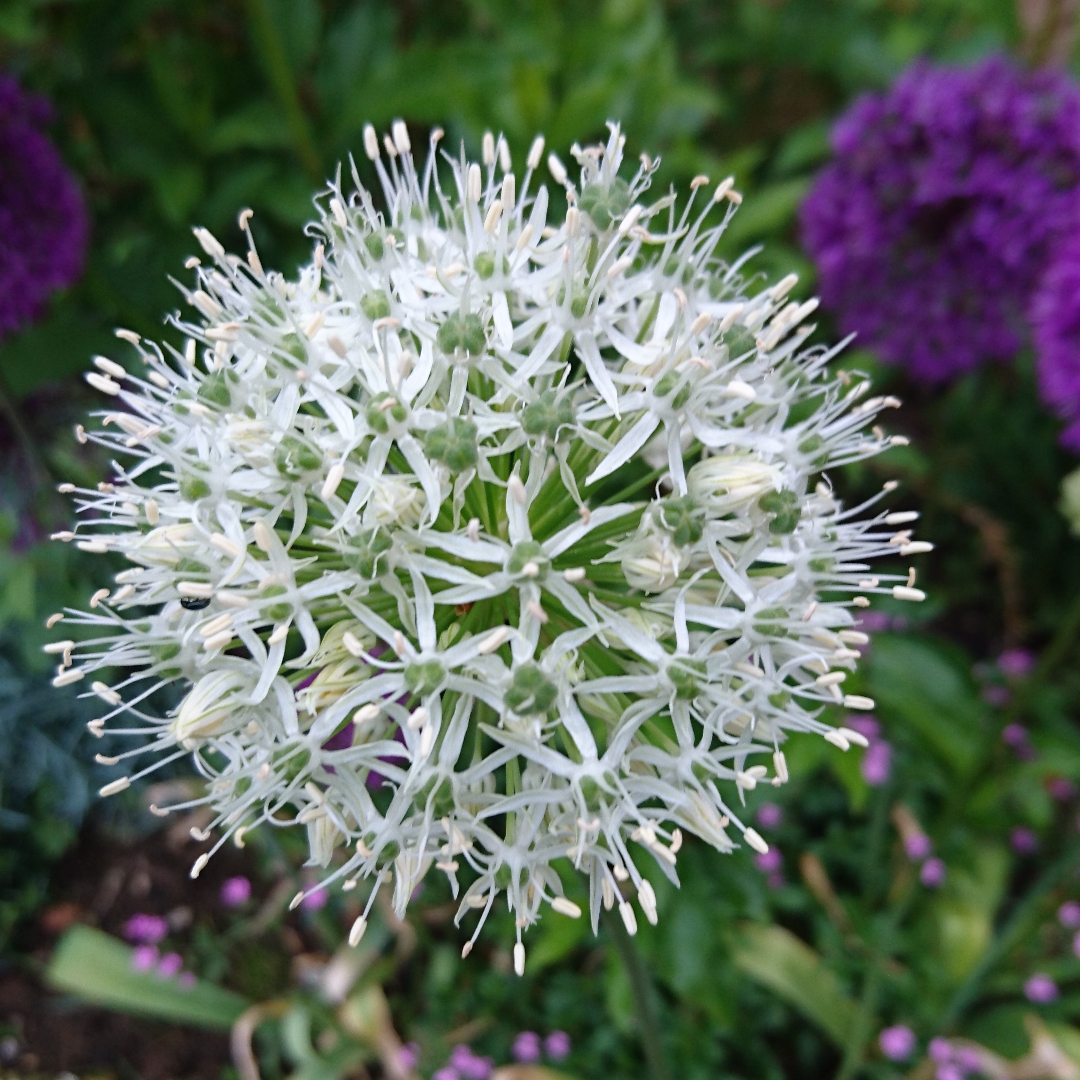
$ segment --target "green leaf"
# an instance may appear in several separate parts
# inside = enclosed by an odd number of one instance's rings
[[[779,926],[742,923],[739,928],[733,959],[735,966],[755,981],[771,990],[816,1024],[839,1046],[843,1046],[856,1017],[857,1006],[841,987],[835,974],[827,968],[820,955],[789,931]]]
[[[207,1028],[228,1029],[249,1004],[245,998],[201,980],[186,990],[176,979],[163,979],[152,973],[136,972],[131,965],[132,949],[109,935],[86,926],[76,925],[65,934],[56,949],[46,975],[49,986],[87,1001],[124,1012]]]
[[[907,723],[921,741],[960,775],[970,775],[980,760],[980,720],[983,708],[965,671],[957,666],[942,649],[927,642],[908,637],[882,635],[875,638],[868,659],[867,669],[868,689],[886,723],[895,719]]]
[[[207,141],[207,149],[215,154],[247,149],[285,149],[292,144],[286,120],[277,104],[267,100],[256,100],[224,118],[216,124]]]

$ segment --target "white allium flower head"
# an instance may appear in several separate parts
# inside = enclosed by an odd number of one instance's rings
[[[870,424],[891,398],[858,402],[869,385],[827,368],[839,349],[803,348],[817,301],[789,301],[794,275],[748,296],[739,272],[713,253],[741,198],[728,179],[712,190],[701,176],[680,211],[674,194],[646,201],[655,161],[622,178],[624,136],[613,123],[608,144],[575,149],[577,182],[554,154],[547,164],[570,209],[553,221],[547,186],[536,184],[544,143],[537,139],[519,182],[504,140],[486,139],[482,165],[437,154],[438,131],[420,173],[400,121],[382,145],[369,127],[364,144],[381,182],[381,209],[354,169],[351,194],[337,181],[316,200],[313,259],[291,280],[262,268],[243,212],[247,259],[231,256],[207,230],[195,230],[204,255],[186,299],[199,316],[174,322],[188,342],[179,353],[120,331],[144,362],[137,374],[101,357],[87,380],[112,400],[91,438],[118,455],[112,479],[78,495],[80,548],[123,555],[131,565],[64,624],[82,624],[82,639],[57,642],[61,685],[104,672],[113,680],[91,685],[108,710],[92,727],[134,737],[132,781],[181,755],[193,756],[221,844],[259,826],[305,825],[313,865],[331,868],[326,881],[391,880],[398,915],[433,864],[460,898],[459,919],[483,919],[503,892],[522,932],[548,905],[563,916],[580,916],[552,864],[566,861],[589,878],[592,923],[617,900],[628,927],[637,927],[631,899],[655,922],[655,897],[639,868],[650,859],[673,881],[685,831],[722,851],[767,845],[739,816],[745,790],[788,779],[782,745],[790,732],[817,733],[844,749],[862,737],[826,722],[826,705],[873,706],[842,691],[863,642],[851,611],[875,591],[921,600],[912,578],[868,578],[869,558],[929,549],[893,527],[915,516],[845,510],[831,490],[829,469],[877,454],[893,442]],[[148,711],[148,698],[167,684],[183,689],[181,704],[163,718]]]

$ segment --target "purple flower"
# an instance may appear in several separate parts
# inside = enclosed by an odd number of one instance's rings
[[[220,898],[223,905],[228,908],[236,908],[245,904],[250,898],[252,890],[251,884],[248,878],[244,876],[235,876],[226,880],[221,887]]]
[[[452,1049],[449,1065],[463,1080],[487,1080],[493,1070],[493,1062],[491,1058],[478,1056],[467,1045],[459,1044]]]
[[[1042,1004],[1048,1003],[1057,999],[1059,992],[1055,982],[1048,975],[1041,973],[1035,973],[1024,983],[1024,993],[1026,998],[1033,1003]]]
[[[777,872],[782,869],[783,861],[780,851],[776,848],[770,848],[767,852],[754,855],[754,863],[758,870],[764,873],[769,874]]]
[[[932,850],[932,844],[929,837],[925,834],[920,832],[913,832],[903,837],[903,843],[906,855],[913,862],[921,861],[927,857]]]
[[[526,1064],[535,1063],[541,1056],[541,1038],[536,1032],[528,1031],[522,1031],[516,1036],[512,1048],[512,1055],[515,1061]]]
[[[983,1060],[982,1056],[978,1050],[971,1046],[961,1046],[956,1049],[956,1060],[961,1069],[966,1073],[977,1072],[982,1072]]]
[[[1073,236],[1062,244],[1051,262],[1031,303],[1031,314],[1037,358],[1037,373],[1040,392],[1043,399],[1067,425],[1060,437],[1061,444],[1074,451],[1080,450],[1080,237],[1074,232]]]
[[[301,902],[300,906],[305,910],[310,911],[315,911],[319,910],[325,906],[329,898],[329,894],[327,889],[320,887],[306,894]]]
[[[879,1046],[884,1056],[893,1061],[902,1061],[908,1059],[915,1050],[916,1040],[914,1033],[909,1027],[902,1025],[897,1025],[882,1030],[879,1036]]]
[[[1002,673],[1010,678],[1021,679],[1031,672],[1035,664],[1035,655],[1029,650],[1018,648],[1014,648],[1005,651],[998,657],[997,664]]]
[[[866,611],[861,614],[856,621],[857,629],[869,634],[884,632],[890,629],[893,621],[891,616],[884,612],[876,611]],[[861,646],[865,649],[869,646]]]
[[[159,953],[157,947],[153,945],[139,945],[132,950],[130,962],[133,970],[143,973],[153,970],[158,961]]]
[[[544,1044],[546,1053],[549,1058],[556,1061],[561,1061],[569,1055],[571,1048],[570,1036],[565,1031],[557,1030],[552,1032],[546,1037]]]
[[[176,951],[163,955],[157,964],[156,973],[160,978],[171,978],[179,973],[182,967],[183,963],[182,957]]]
[[[410,1071],[414,1069],[419,1059],[420,1053],[420,1049],[417,1043],[410,1042],[401,1047],[397,1056],[398,1063],[401,1069],[405,1071]]]
[[[1075,929],[1080,926],[1080,904],[1075,901],[1068,901],[1062,905],[1058,910],[1057,916],[1060,923],[1064,928],[1071,929]]]
[[[41,130],[49,122],[52,110],[44,98],[24,93],[13,78],[0,74],[0,340],[40,316],[50,292],[72,284],[82,271],[88,232],[88,220],[78,187],[53,145]]]
[[[954,1054],[952,1046],[946,1039],[940,1037],[936,1037],[928,1044],[928,1055],[930,1059],[939,1064],[948,1062],[953,1060]]]
[[[881,729],[880,724],[874,717],[867,714],[848,714],[844,720],[844,725],[858,732],[872,742],[880,737]]]
[[[1076,785],[1071,781],[1062,777],[1052,777],[1047,781],[1046,786],[1048,791],[1052,797],[1060,801],[1066,801],[1075,797],[1077,793]]]
[[[1010,844],[1017,853],[1023,856],[1031,855],[1039,848],[1039,842],[1037,836],[1031,829],[1020,826],[1013,829],[1010,835]]]
[[[178,977],[178,983],[181,988],[185,990],[193,990],[197,983],[197,979],[193,973],[188,971],[182,971]]]
[[[168,934],[168,922],[164,917],[140,913],[131,917],[124,926],[124,937],[130,942],[143,944],[157,944]]]
[[[890,777],[892,749],[889,743],[882,741],[871,742],[871,744],[864,754],[860,765],[861,773],[867,784],[873,787],[881,786],[887,782]]]
[[[763,804],[758,810],[756,815],[756,819],[759,825],[767,829],[777,828],[783,822],[783,811],[780,806],[774,803],[768,802]]]
[[[926,888],[938,888],[945,881],[946,869],[944,862],[939,858],[928,858],[923,864],[920,870],[920,881]]]
[[[970,68],[935,66],[921,60],[908,69],[887,93],[861,96],[833,128],[834,162],[824,170],[804,203],[801,216],[804,242],[819,268],[823,301],[837,312],[845,332],[856,332],[888,362],[906,365],[916,378],[936,383],[968,370],[987,359],[1011,359],[1022,342],[1029,301],[1054,242],[1069,230],[1073,192],[1080,180],[1080,92],[1066,75],[1048,70],[1022,71],[1002,57],[991,57]]]
[[[445,1066],[433,1073],[432,1080],[462,1080],[456,1070],[449,1066]]]
[[[959,1064],[952,1062],[947,1062],[938,1066],[935,1072],[935,1080],[965,1080],[965,1074],[962,1068]]]

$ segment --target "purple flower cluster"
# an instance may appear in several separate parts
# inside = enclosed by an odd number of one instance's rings
[[[51,141],[41,130],[48,122],[52,111],[44,98],[24,93],[13,78],[0,74],[0,340],[39,317],[50,292],[70,285],[82,271],[88,232],[88,220],[79,189]]]
[[[936,383],[968,370],[986,359],[1010,359],[1026,336],[1026,321],[1033,293],[1057,242],[1071,231],[1080,175],[1080,90],[1066,75],[1053,71],[1022,72],[999,56],[966,69],[915,63],[886,94],[862,96],[833,128],[834,162],[824,170],[802,207],[803,238],[820,271],[822,299],[837,312],[844,330],[857,333],[887,361],[905,365],[917,379]],[[1044,395],[1072,403],[1071,416],[1079,420],[1080,365],[1069,347],[1079,327],[1076,304],[1060,310],[1049,299],[1042,302],[1041,335],[1061,356],[1044,378]],[[1080,296],[1080,263],[1075,255],[1068,269],[1059,270],[1054,288],[1066,298]]]
[[[962,1080],[970,1074],[978,1074],[983,1072],[983,1057],[975,1047],[963,1045],[955,1046],[947,1040],[939,1037],[931,1040],[928,1049],[928,1056],[935,1064],[935,1080]]]
[[[860,767],[863,778],[869,786],[880,787],[887,782],[891,773],[892,751],[891,745],[881,737],[880,723],[870,715],[856,714],[847,717],[844,724],[863,735],[868,741],[869,745],[863,755]]]
[[[1037,371],[1040,393],[1045,403],[1067,424],[1061,435],[1062,445],[1080,453],[1080,232],[1075,232],[1062,244],[1046,272],[1031,304],[1031,318],[1038,361]]]
[[[181,987],[189,989],[195,985],[195,977],[191,972],[183,971],[183,958],[176,952],[161,953],[157,945],[169,934],[169,923],[164,917],[140,913],[131,917],[124,926],[124,937],[135,944],[131,954],[130,963],[133,970],[140,973],[153,973],[163,979],[176,978]]]

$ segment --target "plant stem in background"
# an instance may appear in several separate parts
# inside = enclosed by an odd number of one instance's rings
[[[844,1051],[843,1059],[835,1080],[850,1080],[855,1075],[862,1063],[865,1050],[875,1027],[875,1015],[881,980],[880,969],[875,965],[867,972],[863,991]]]
[[[266,0],[245,0],[251,34],[258,58],[273,91],[284,110],[298,160],[311,178],[317,182],[322,179],[321,163],[307,118],[302,108],[296,86],[281,36]]]
[[[605,912],[604,917],[606,925],[631,987],[638,1033],[649,1067],[652,1080],[670,1080],[661,1045],[658,1020],[655,1006],[654,989],[648,971],[640,954],[619,916],[613,912]]]

